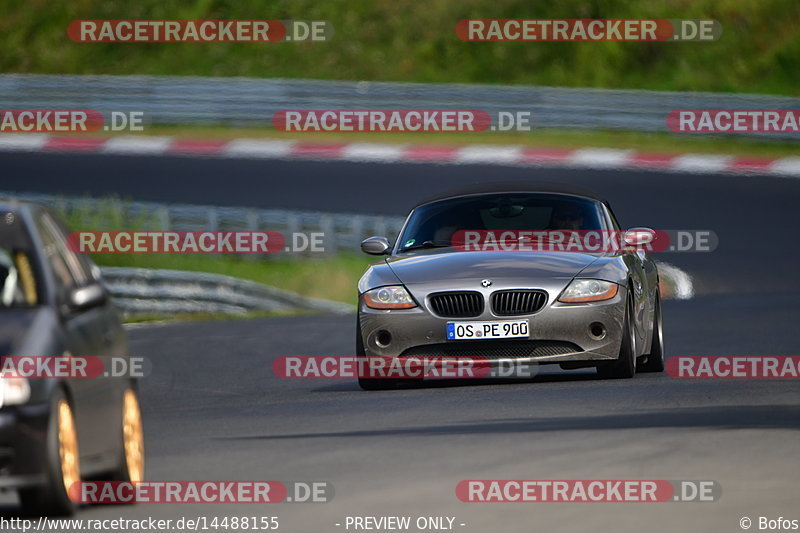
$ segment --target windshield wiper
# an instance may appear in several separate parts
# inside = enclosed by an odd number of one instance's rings
[[[450,242],[440,241],[436,241],[428,240],[421,243],[415,244],[401,248],[400,251],[403,252],[410,250],[418,249],[437,248],[448,247],[452,247],[452,244]]]

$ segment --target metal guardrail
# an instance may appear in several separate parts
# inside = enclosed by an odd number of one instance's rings
[[[352,313],[355,309],[353,305],[307,297],[291,292],[253,282],[217,274],[169,270],[116,267],[103,267],[101,271],[106,286],[114,298],[116,304],[126,316],[187,314],[200,313],[238,314],[256,311],[290,311],[305,310],[338,313]]]
[[[341,250],[359,251],[360,242],[369,236],[378,235],[388,236],[392,241],[398,234],[404,219],[400,217],[252,208],[181,204],[167,204],[106,199],[65,197],[47,194],[0,191],[0,197],[9,197],[41,203],[49,206],[64,214],[74,213],[91,217],[91,226],[97,230],[118,229],[145,231],[280,231],[288,240],[293,233],[323,232],[325,253],[334,253]]]
[[[271,126],[271,115],[283,109],[482,109],[495,117],[498,111],[531,111],[534,127],[576,129],[619,129],[650,132],[667,131],[666,117],[669,112],[678,109],[800,109],[800,98],[745,94],[613,90],[528,86],[328,81],[313,80],[157,76],[108,76],[0,74],[0,106],[7,109],[92,109],[100,111],[142,111],[152,124],[238,125]],[[770,138],[779,137],[800,139],[797,133],[769,133]]]

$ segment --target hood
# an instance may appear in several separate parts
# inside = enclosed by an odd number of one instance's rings
[[[487,278],[498,280],[505,278],[510,279],[538,279],[571,278],[599,258],[595,255],[567,252],[457,252],[442,250],[432,250],[396,256],[387,259],[387,264],[403,284],[425,283],[445,280]]]

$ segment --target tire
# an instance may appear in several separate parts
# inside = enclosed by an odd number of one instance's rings
[[[80,458],[73,409],[64,391],[60,388],[55,390],[51,399],[51,403],[46,440],[46,451],[44,459],[46,481],[43,486],[19,490],[20,501],[25,514],[36,515],[65,516],[73,514],[78,502],[69,496],[68,486],[81,481],[80,468]]]
[[[597,367],[597,373],[602,378],[609,379],[623,379],[632,378],[636,372],[636,365],[634,331],[632,326],[633,306],[630,289],[627,294],[625,314],[622,331],[623,335],[618,359],[615,362]]]
[[[393,390],[397,388],[398,384],[397,380],[382,378],[366,378],[359,376],[358,379],[358,383],[361,389],[367,391]],[[360,327],[360,316],[357,317],[356,332],[356,359],[366,359],[366,355],[363,343]]]
[[[136,483],[144,480],[145,457],[144,452],[144,442],[141,413],[137,391],[132,387],[128,387],[123,394],[123,407],[121,415],[120,455],[119,467],[102,477],[102,481],[118,481]]]
[[[663,334],[663,323],[660,290],[656,291],[656,301],[652,340],[650,349],[645,362],[639,365],[640,372],[663,372],[665,368],[665,356]]]

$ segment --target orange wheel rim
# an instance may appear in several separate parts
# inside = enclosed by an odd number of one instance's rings
[[[144,447],[142,421],[138,400],[136,395],[132,390],[127,389],[124,396],[123,415],[123,428],[124,450],[129,479],[132,482],[139,482],[143,480],[144,470]]]
[[[61,399],[58,404],[58,432],[59,454],[61,466],[61,470],[64,487],[71,500],[75,501],[70,490],[74,484],[80,482],[80,471],[77,433],[75,427],[74,419],[70,405],[65,399]]]

